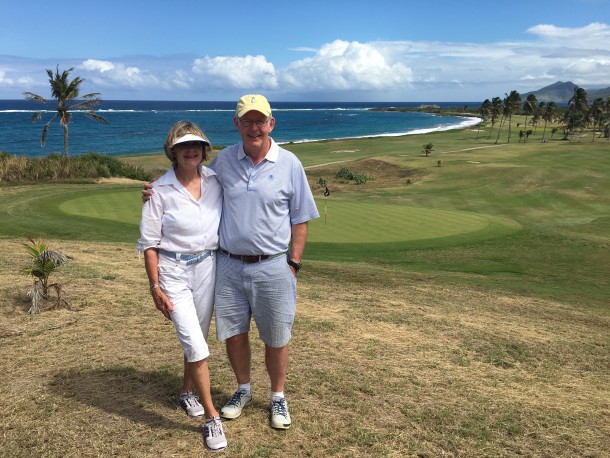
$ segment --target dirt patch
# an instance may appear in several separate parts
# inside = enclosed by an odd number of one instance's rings
[[[378,188],[392,188],[405,186],[410,178],[418,173],[416,169],[405,168],[387,161],[378,159],[365,159],[363,160],[350,162],[346,161],[341,161],[330,163],[308,168],[307,173],[310,184],[315,193],[317,189],[322,189],[319,184],[321,178],[327,181],[327,185],[331,191],[354,191],[357,186],[361,189],[366,189],[371,186]],[[368,183],[361,185],[354,184],[355,182],[337,178],[336,175],[341,168],[348,168],[352,173],[365,174],[369,177]]]

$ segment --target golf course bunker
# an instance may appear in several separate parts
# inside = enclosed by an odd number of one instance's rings
[[[321,218],[309,222],[308,242],[318,242],[334,244],[363,244],[397,242],[411,242],[441,239],[449,242],[454,237],[456,243],[463,241],[466,234],[469,241],[499,237],[518,231],[521,227],[518,223],[510,219],[477,213],[389,204],[340,201],[316,199]],[[59,209],[64,213],[82,217],[87,217],[138,225],[141,217],[141,196],[139,190],[126,190],[87,192],[59,204]]]
[[[477,233],[475,238],[487,239],[506,235],[519,230],[521,225],[512,220],[485,214],[388,204],[334,201],[326,203],[317,199],[317,204],[321,217],[309,223],[308,242],[318,242],[343,244],[348,243],[377,243],[398,242],[455,237]]]

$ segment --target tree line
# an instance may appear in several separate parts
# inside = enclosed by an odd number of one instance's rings
[[[587,91],[583,88],[575,88],[566,108],[562,108],[552,101],[547,103],[543,101],[539,102],[534,94],[528,94],[524,102],[519,92],[513,90],[503,98],[495,97],[491,100],[487,99],[482,103],[479,112],[483,121],[490,122],[491,126],[488,138],[492,138],[493,129],[498,123],[495,144],[499,142],[501,134],[508,123],[507,134],[507,142],[511,142],[512,130],[512,115],[525,115],[524,128],[519,130],[519,141],[526,142],[528,138],[534,131],[528,127],[536,128],[543,121],[544,127],[541,142],[547,142],[546,133],[548,124],[559,124],[563,129],[563,140],[571,139],[575,135],[580,135],[586,129],[592,129],[592,141],[595,141],[596,135],[610,140],[610,95],[605,99],[597,98],[589,105]],[[553,127],[552,134],[556,132],[557,128]],[[477,131],[477,140],[480,135]],[[518,123],[516,127],[521,127]]]

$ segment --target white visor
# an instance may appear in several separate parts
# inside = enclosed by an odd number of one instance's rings
[[[199,136],[192,134],[187,134],[175,140],[173,144],[172,143],[172,148],[178,144],[188,142],[192,142],[194,141],[201,142],[205,145],[209,146],[209,144],[206,140]]]

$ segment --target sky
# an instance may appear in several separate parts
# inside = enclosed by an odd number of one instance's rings
[[[0,0],[0,99],[22,99],[24,90],[51,97],[46,69],[74,69],[70,75],[84,78],[81,94],[98,91],[105,100],[155,100],[232,101],[247,93],[264,93],[270,101],[469,102],[501,97],[513,90],[525,93],[559,81],[570,81],[587,89],[610,86],[610,0],[460,0],[312,0],[295,2],[288,0],[211,1],[199,0],[64,0],[60,2]]]

